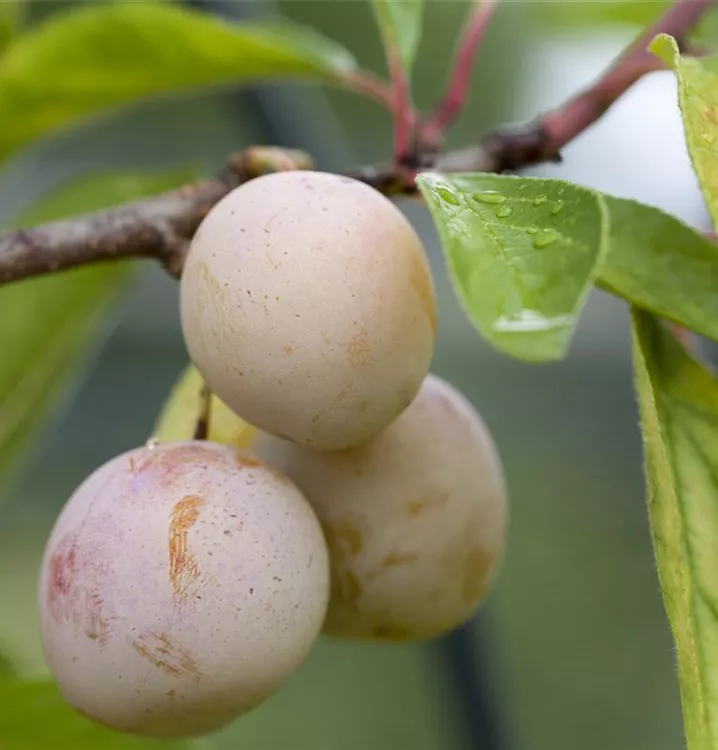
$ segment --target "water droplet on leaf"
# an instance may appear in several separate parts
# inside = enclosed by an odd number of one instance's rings
[[[538,206],[546,202],[548,198],[544,195],[540,195],[535,198],[534,197],[533,204],[534,206]]]
[[[533,242],[535,248],[539,249],[547,246],[553,243],[557,237],[555,230],[549,229],[544,229],[535,235]]]
[[[499,206],[495,211],[495,213],[498,218],[506,218],[512,214],[512,209],[508,206]]]
[[[550,215],[556,215],[560,213],[563,209],[563,202],[559,200],[559,201],[554,202],[550,210]]]
[[[539,231],[538,227],[534,226],[527,226],[525,230],[527,234],[532,235],[536,235]]]
[[[457,206],[461,205],[460,199],[454,192],[447,188],[443,187],[438,187],[434,189],[438,194],[444,201],[453,205]]]
[[[504,203],[506,201],[506,197],[497,191],[491,190],[486,190],[474,194],[473,198],[481,203],[496,204]]]

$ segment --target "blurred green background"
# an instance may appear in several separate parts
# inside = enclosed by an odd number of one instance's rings
[[[511,496],[511,534],[498,584],[476,621],[452,639],[424,646],[355,646],[323,640],[301,670],[274,699],[215,738],[217,747],[265,750],[372,750],[445,748],[559,750],[676,750],[683,745],[672,646],[661,604],[647,529],[637,419],[632,390],[627,310],[622,303],[599,293],[593,295],[567,362],[550,366],[524,366],[490,350],[464,319],[452,297],[436,237],[424,208],[408,201],[402,204],[426,241],[436,275],[440,304],[440,332],[433,370],[453,382],[473,400],[492,429],[504,460]],[[149,264],[115,313],[114,326],[86,364],[83,379],[10,486],[0,523],[0,650],[12,653],[28,674],[45,674],[35,619],[35,585],[43,543],[58,512],[76,485],[101,462],[147,439],[164,396],[186,362],[177,316],[177,284]],[[112,168],[152,170],[196,164],[211,173],[230,151],[257,143],[276,143],[312,151],[322,169],[341,169],[390,157],[391,126],[385,111],[351,94],[304,84],[155,101],[32,146],[13,160],[0,176],[0,218],[8,219],[52,187],[84,172]],[[502,5],[480,55],[470,106],[449,142],[464,144],[502,122],[526,118],[558,102],[597,73],[635,32],[633,25],[596,20],[600,13],[585,13],[585,24],[563,19],[572,6],[507,1]],[[706,221],[684,149],[671,76],[655,74],[565,152],[565,165],[536,169],[660,206],[699,226]],[[277,12],[313,25],[351,48],[366,67],[383,72],[382,50],[366,2],[287,0],[283,2],[216,3],[212,10],[230,14]],[[427,4],[424,38],[415,75],[417,103],[427,107],[439,95],[466,3],[435,0]],[[36,18],[60,10],[60,2],[33,3]]]

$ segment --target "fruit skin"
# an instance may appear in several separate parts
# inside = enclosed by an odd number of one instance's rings
[[[279,172],[252,180],[233,191],[210,211],[194,237],[181,280],[181,320],[189,354],[212,390],[243,419],[267,432],[323,450],[341,449],[359,444],[389,425],[414,398],[429,368],[433,352],[436,321],[436,301],[430,269],[419,238],[399,210],[376,190],[350,178],[317,172]]]
[[[298,489],[280,473],[259,463],[254,457],[230,447],[189,441],[130,451],[101,466],[75,491],[56,522],[44,554],[39,593],[42,639],[47,661],[66,700],[84,714],[113,728],[150,737],[189,737],[214,731],[265,700],[293,673],[310,649],[322,628],[329,592],[329,569],[326,547],[318,521]]]
[[[332,569],[332,594],[324,632],[330,635],[359,639],[405,641],[429,639],[443,634],[468,620],[489,589],[502,552],[507,526],[506,490],[499,458],[487,428],[469,402],[447,382],[429,375],[413,404],[387,429],[365,445],[338,453],[321,453],[259,432],[251,450],[289,475],[305,493],[323,525],[329,546]]]

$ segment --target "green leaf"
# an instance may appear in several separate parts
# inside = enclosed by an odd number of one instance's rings
[[[389,56],[396,53],[407,71],[411,69],[421,37],[424,6],[424,0],[372,0],[373,9]]]
[[[643,308],[673,320],[707,337],[718,340],[718,246],[678,219],[656,208],[633,201],[603,195],[610,214],[610,234],[609,249],[601,268],[598,284]]]
[[[26,6],[26,0],[0,0],[0,52],[4,49],[7,44],[15,35],[23,23]]]
[[[172,742],[144,739],[112,731],[80,715],[65,702],[56,686],[50,682],[22,682],[14,680],[0,679],[0,705],[4,706],[0,714],[0,747],[4,750],[136,750],[188,750],[192,748],[199,750],[200,742]]]
[[[642,27],[659,17],[661,13],[669,4],[669,0],[615,0],[611,2],[582,2],[574,0],[559,0],[556,2],[532,3],[526,8],[536,15],[540,22],[554,26],[582,26],[593,30],[598,24],[626,25]]]
[[[0,679],[6,678],[13,675],[15,671],[12,663],[9,658],[0,652]]]
[[[450,174],[424,173],[417,180],[438,228],[455,292],[472,322],[495,347],[517,358],[538,362],[558,359],[565,355],[577,320],[604,254],[607,214],[599,195],[564,181],[485,174]]]
[[[679,103],[682,114],[688,151],[714,225],[718,228],[718,55],[701,58],[681,56],[676,40],[667,35],[658,35],[649,48],[677,72]]]
[[[108,1],[57,14],[35,30],[26,33],[9,46],[0,63],[0,159],[27,142],[88,117],[159,94],[177,94],[202,87],[237,84],[248,79],[299,77],[337,83],[355,68],[355,61],[345,49],[310,30],[285,23],[258,23],[232,24],[200,12],[156,2],[112,2]]]
[[[718,527],[718,381],[686,353],[649,313],[634,311],[633,319],[635,371],[645,450],[651,530],[664,602],[675,641],[685,728],[689,750],[715,750],[718,746],[718,673],[714,667],[718,658]]]
[[[34,432],[58,403],[89,346],[103,327],[104,314],[129,280],[130,264],[101,264],[66,273],[0,286],[0,447],[0,479],[17,464],[18,457]],[[188,171],[160,175],[122,174],[112,173],[92,176],[50,195],[30,213],[18,219],[16,225],[25,226],[86,210],[91,210],[123,202],[131,198],[149,195],[185,182]]]

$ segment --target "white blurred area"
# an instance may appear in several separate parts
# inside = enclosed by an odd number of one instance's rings
[[[671,71],[649,74],[623,96],[597,123],[564,149],[564,163],[543,166],[533,170],[533,174],[562,178],[622,197],[635,199],[658,207],[701,229],[709,229],[709,223],[697,182],[690,166],[677,99],[675,76]],[[631,34],[613,33],[595,33],[592,37],[545,37],[532,54],[518,99],[522,115],[528,118],[563,101],[598,76],[632,39]]]

